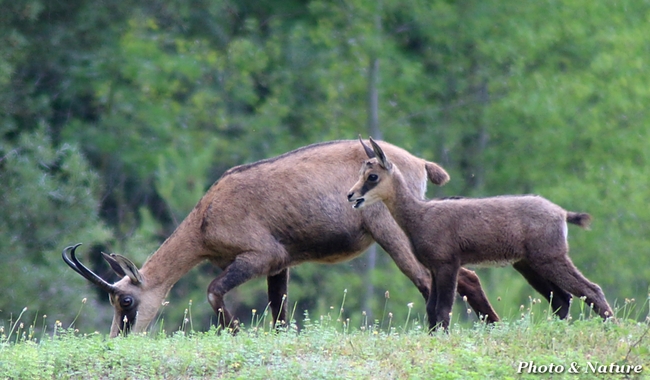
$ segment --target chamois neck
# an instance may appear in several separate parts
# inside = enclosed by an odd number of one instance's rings
[[[411,221],[414,215],[417,215],[422,206],[423,200],[416,196],[409,188],[403,176],[397,167],[394,167],[393,179],[394,183],[392,196],[384,200],[384,202],[393,217],[400,227],[405,231],[409,231],[411,228]]]
[[[194,231],[198,230],[193,226],[195,218],[195,209],[192,214],[185,219],[172,234],[164,242],[153,255],[148,258],[141,270],[144,277],[146,286],[151,289],[157,289],[162,293],[162,297],[166,296],[168,292],[175,283],[195,266],[199,264],[205,257],[201,255],[202,251],[199,239],[195,236]]]

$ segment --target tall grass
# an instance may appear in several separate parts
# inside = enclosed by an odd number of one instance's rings
[[[350,313],[344,309],[348,291],[344,291],[338,310],[333,307],[325,314],[313,320],[307,310],[303,311],[300,330],[296,318],[296,303],[292,309],[288,320],[274,325],[267,306],[262,312],[251,310],[250,324],[241,323],[239,333],[234,336],[212,326],[205,332],[197,332],[193,321],[191,300],[178,328],[168,333],[162,327],[163,316],[159,318],[147,334],[133,334],[126,338],[108,339],[105,334],[80,332],[74,329],[74,320],[65,329],[59,320],[48,327],[46,316],[35,318],[27,328],[21,318],[25,310],[0,331],[0,378],[198,378],[209,377],[242,378],[290,377],[299,378],[508,378],[523,377],[540,378],[538,373],[516,373],[521,362],[568,366],[575,361],[583,369],[587,364],[643,366],[642,374],[627,374],[629,378],[650,376],[650,319],[647,300],[639,306],[635,300],[627,300],[615,309],[616,319],[604,322],[579,300],[571,306],[577,309],[577,317],[570,320],[558,320],[546,302],[532,297],[517,310],[506,314],[503,322],[489,326],[478,320],[471,325],[459,323],[460,315],[453,315],[449,333],[438,331],[428,334],[427,321],[412,313],[413,304],[401,305],[407,317],[398,321],[393,318],[388,293],[384,298],[384,312],[379,320],[369,321],[363,310]],[[565,372],[541,377],[592,378],[594,373],[569,374]],[[351,316],[359,317],[362,323],[351,325]],[[83,312],[83,301],[75,319]],[[465,299],[464,306],[471,313]]]
[[[82,313],[86,302],[85,298],[81,300],[79,309],[72,321],[65,330],[61,321],[53,322],[50,330],[47,321],[47,315],[43,314],[39,319],[38,313],[26,329],[22,318],[28,308],[23,308],[16,318],[8,321],[8,326],[0,326],[0,348],[28,341],[36,343],[49,339],[54,339],[61,334],[80,334],[74,327],[76,321]],[[413,303],[405,304],[406,318],[402,325],[395,327],[389,305],[390,295],[386,290],[381,318],[370,323],[365,311],[358,312],[361,322],[358,328],[359,333],[392,335],[399,333],[404,334],[416,332],[429,331],[422,326],[428,325],[426,319],[412,314]],[[549,303],[540,299],[529,296],[527,304],[521,304],[516,312],[511,309],[502,316],[503,324],[512,325],[533,325],[557,320]],[[279,321],[275,326],[270,315],[269,305],[260,313],[255,309],[251,310],[250,326],[243,322],[238,325],[249,333],[269,333],[274,331],[299,332],[298,323],[295,318],[297,303],[294,303],[287,321]],[[348,333],[357,329],[350,324],[351,318],[345,316],[345,305],[348,289],[344,289],[337,316],[333,318],[332,311],[336,309],[332,305],[326,314],[320,316],[316,323],[309,318],[309,311],[304,310],[302,323],[306,329],[316,326],[323,328],[330,328],[341,333]],[[615,319],[608,322],[604,325],[618,324],[624,321],[631,323],[636,321],[646,324],[650,323],[650,294],[639,307],[635,299],[625,299],[622,305],[614,304]],[[577,313],[571,311],[566,321],[557,321],[569,325],[576,321],[601,320],[582,300],[574,298],[570,304],[570,311],[578,304],[577,318],[572,317]],[[192,316],[192,300],[189,301],[178,327],[172,335],[180,334],[184,335],[196,333]],[[158,316],[146,335],[158,338],[169,335],[163,327],[165,323],[164,311],[169,302],[165,302]],[[464,327],[484,326],[482,319],[478,319],[471,325],[464,324],[460,316],[452,314],[451,328],[462,331]],[[462,301],[468,315],[473,313],[464,296]],[[219,327],[213,327],[218,331]],[[283,297],[283,302],[287,299]]]

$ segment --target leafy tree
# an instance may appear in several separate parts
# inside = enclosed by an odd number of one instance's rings
[[[82,241],[100,244],[112,238],[110,231],[104,227],[98,216],[98,178],[89,168],[78,148],[68,143],[54,149],[46,133],[46,128],[42,127],[32,133],[24,134],[13,144],[0,141],[0,244],[3,260],[0,278],[0,286],[3,290],[3,295],[0,299],[0,316],[4,323],[26,306],[29,310],[24,319],[26,326],[36,313],[47,314],[52,322],[56,319],[66,320],[82,306],[79,290],[87,286],[86,281],[62,264],[60,253],[64,245]],[[94,307],[88,308],[82,319],[86,319],[86,326],[97,318],[96,299],[89,297],[89,301]]]
[[[10,249],[21,236],[39,236],[33,245],[15,250],[13,269],[31,267],[39,243],[56,252],[78,240],[93,246],[88,255],[98,272],[109,273],[96,250],[121,252],[141,264],[181,222],[205,191],[228,167],[277,155],[309,143],[355,136],[368,130],[368,92],[376,93],[376,117],[385,139],[446,167],[453,180],[443,188],[430,188],[430,195],[486,196],[508,193],[538,193],[567,208],[588,211],[595,217],[592,232],[570,231],[573,259],[588,277],[604,286],[608,298],[647,298],[648,285],[645,193],[648,81],[643,70],[648,54],[646,43],[648,4],[626,0],[606,3],[555,0],[546,2],[345,0],[341,2],[307,1],[159,1],[98,3],[81,0],[59,3],[31,0],[4,2],[0,20],[0,174],[6,178],[2,200],[14,219],[23,221],[0,231],[0,247]],[[346,310],[382,312],[385,289],[391,290],[391,305],[420,304],[420,295],[382,253],[371,276],[375,298],[364,305],[364,257],[333,267],[306,264],[292,271],[291,299],[298,302],[298,314],[306,308],[317,314],[329,313],[347,287]],[[82,214],[58,224],[62,232],[54,235],[53,227],[29,228],[28,220],[61,220],[61,207],[48,194],[75,185],[70,179],[37,164],[54,160],[78,168],[76,190],[87,189]],[[195,318],[208,321],[212,312],[205,302],[205,286],[219,271],[206,263],[184,278],[172,291],[171,298],[180,309],[167,314],[172,323],[180,321],[188,299],[193,299]],[[501,296],[501,314],[517,309],[534,291],[512,270],[496,269],[480,271],[490,297]],[[266,304],[263,279],[235,290],[229,298],[241,317]],[[67,293],[88,285],[61,263],[58,254],[41,260],[38,276],[51,276],[56,283],[59,269],[67,273]],[[0,306],[4,313],[22,308],[9,302]],[[29,276],[17,276],[13,281],[28,283]]]

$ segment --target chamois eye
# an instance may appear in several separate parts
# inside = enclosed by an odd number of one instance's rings
[[[120,298],[120,306],[125,309],[127,309],[131,307],[133,305],[134,301],[132,297],[130,296],[125,296]]]
[[[374,174],[370,174],[368,177],[368,181],[375,182],[378,180],[378,175]]]

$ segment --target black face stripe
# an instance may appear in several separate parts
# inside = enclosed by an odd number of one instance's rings
[[[366,180],[363,185],[360,191],[360,195],[363,196],[369,191],[376,187],[379,182],[370,182]]]

